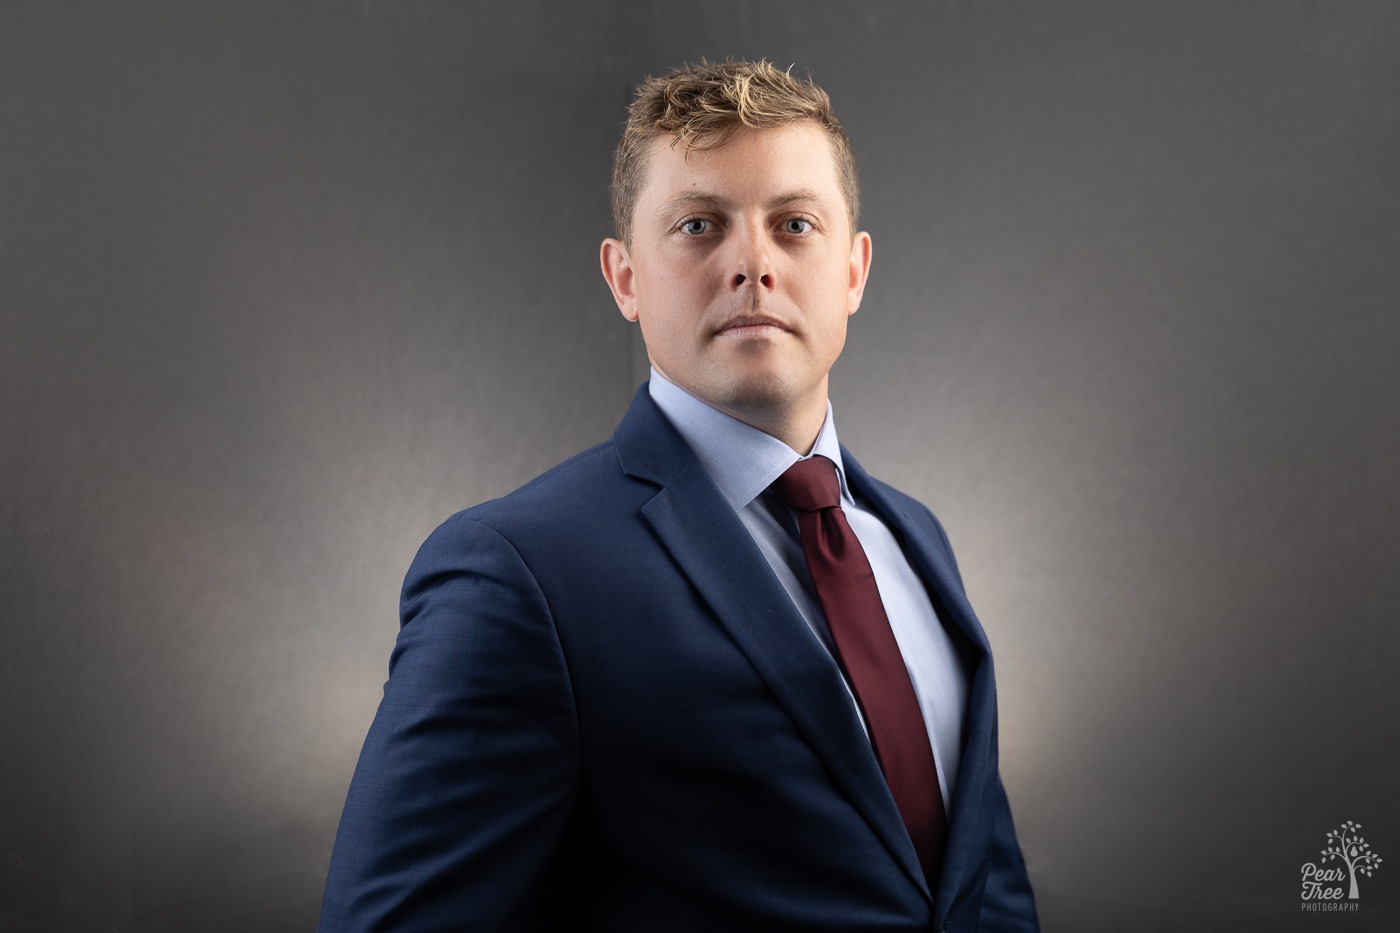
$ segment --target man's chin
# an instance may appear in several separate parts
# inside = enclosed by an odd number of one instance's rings
[[[747,413],[758,413],[779,411],[792,405],[796,400],[796,393],[790,381],[774,373],[747,374],[744,378],[729,380],[715,387],[714,398],[709,401],[719,407]]]

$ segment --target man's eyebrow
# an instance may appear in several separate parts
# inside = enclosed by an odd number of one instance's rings
[[[786,206],[790,204],[801,202],[810,202],[823,207],[826,202],[822,195],[812,189],[797,189],[776,196],[768,201],[766,206],[770,208]]]
[[[658,215],[669,215],[679,210],[700,207],[722,210],[731,210],[734,206],[734,202],[720,195],[700,193],[689,193],[676,196],[663,203],[657,211]],[[808,202],[825,207],[825,199],[817,192],[810,189],[796,189],[770,197],[764,205],[767,210],[802,202]]]

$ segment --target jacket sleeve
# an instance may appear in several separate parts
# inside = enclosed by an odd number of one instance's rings
[[[983,894],[979,926],[980,933],[1038,933],[1039,927],[1034,897],[1020,848],[1016,836],[1008,801],[1001,779],[998,774],[995,787],[994,818],[987,882]]]
[[[1000,775],[996,774],[993,807],[993,822],[987,882],[984,889],[978,925],[979,933],[1036,933],[1040,930],[1033,892],[1017,838],[1007,796]],[[947,533],[938,519],[925,509],[938,531],[947,555],[961,587],[963,583]]]
[[[569,820],[578,779],[579,743],[567,670],[545,595],[515,549],[501,534],[465,515],[457,515],[428,538],[408,572],[402,597],[400,630],[382,700],[366,740],[349,791],[330,864],[319,929],[326,931],[411,931],[515,929],[547,870]]]

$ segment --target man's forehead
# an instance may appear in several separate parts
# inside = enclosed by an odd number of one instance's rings
[[[821,190],[831,185],[835,194],[840,194],[839,168],[835,150],[827,134],[814,122],[804,120],[774,128],[741,128],[720,144],[710,145],[701,140],[688,145],[675,134],[666,134],[654,138],[647,149],[644,164],[644,186],[667,204],[689,194],[698,199],[723,200],[730,176],[727,171],[718,175],[711,171],[716,161],[725,160],[738,148],[746,150],[742,170],[763,166],[766,154],[788,162],[783,168],[783,193],[768,195],[769,199],[790,202],[800,200],[828,200],[830,196]],[[810,154],[813,147],[827,155],[826,159],[814,158]],[[790,150],[793,146],[801,151],[800,157]]]

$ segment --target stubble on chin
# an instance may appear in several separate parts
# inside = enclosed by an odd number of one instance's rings
[[[712,404],[735,413],[749,415],[761,415],[779,412],[794,404],[797,394],[789,379],[776,372],[764,371],[709,373],[707,390]]]

